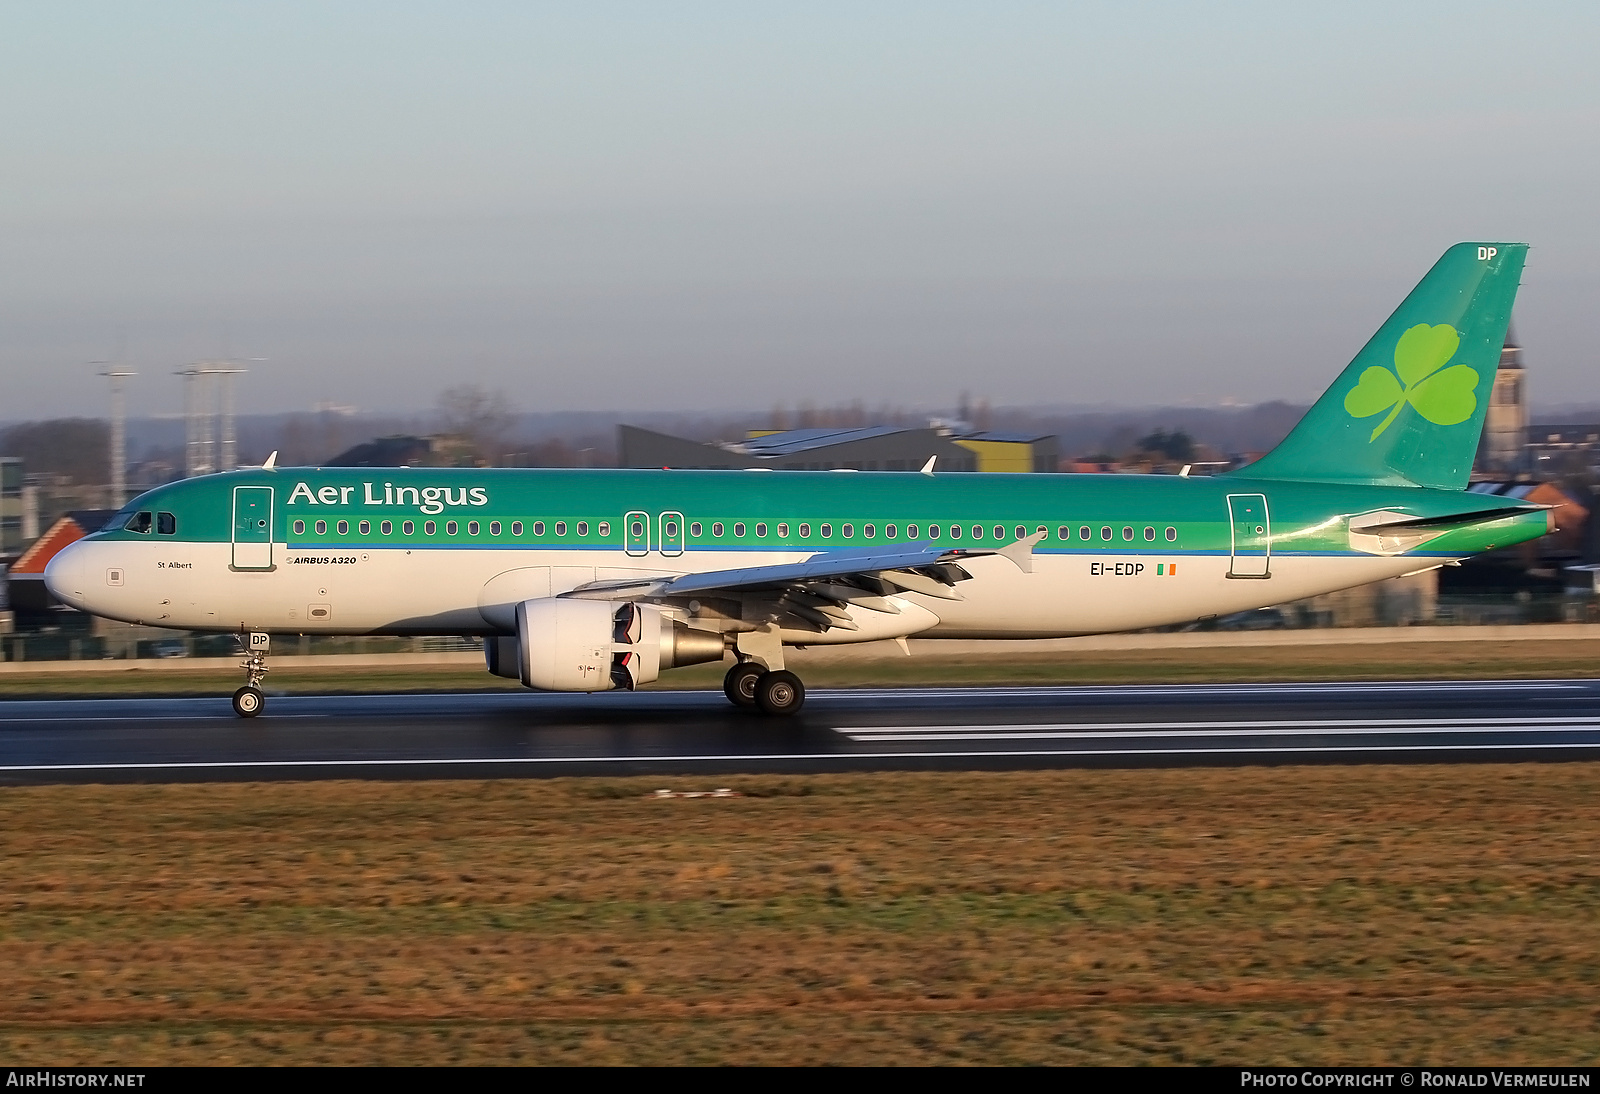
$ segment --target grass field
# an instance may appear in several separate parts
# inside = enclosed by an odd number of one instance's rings
[[[1093,650],[1012,657],[934,657],[809,661],[804,653],[793,656],[791,666],[801,673],[808,687],[924,685],[1080,684],[1220,681],[1600,677],[1600,639],[1445,643],[1425,642],[1370,645],[1247,647],[1159,650]],[[108,695],[227,695],[244,680],[241,672],[128,672],[0,675],[0,699]],[[276,669],[266,678],[269,694],[328,693],[371,691],[521,690],[518,682],[490,676],[479,668],[429,667],[394,669]],[[649,687],[658,689],[719,688],[725,666],[713,664],[668,672]]]
[[[718,781],[684,779],[34,787],[0,789],[0,1052],[11,1064],[324,1063],[929,1063],[1578,1064],[1600,1057],[1600,764],[1551,764],[860,775],[723,778],[741,797],[656,799],[656,788],[711,789]]]

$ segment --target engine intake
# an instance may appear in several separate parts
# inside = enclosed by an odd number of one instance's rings
[[[689,628],[654,606],[561,598],[541,598],[521,602],[516,609],[517,637],[491,637],[486,643],[486,656],[490,672],[511,677],[510,664],[514,663],[523,685],[543,690],[592,692],[617,689],[630,690],[656,679],[663,669],[721,660],[725,646],[722,634]]]

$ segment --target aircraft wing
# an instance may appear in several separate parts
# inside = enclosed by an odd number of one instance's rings
[[[954,585],[971,577],[959,564],[962,559],[997,554],[1008,557],[1025,572],[1031,572],[1032,547],[1044,534],[1040,532],[997,550],[952,550],[934,546],[931,540],[820,552],[798,562],[686,574],[680,576],[585,585],[566,595],[586,599],[628,599],[700,596],[742,597],[752,595],[773,601],[775,611],[802,619],[820,629],[858,629],[843,607],[847,605],[896,614],[900,611],[888,598],[902,592],[914,592],[941,599],[963,600]]]
[[[725,570],[685,575],[667,582],[664,592],[674,595],[808,581],[828,577],[841,577],[868,572],[927,566],[940,562],[949,552],[931,547],[931,542],[918,542],[860,549],[820,552],[802,562]]]

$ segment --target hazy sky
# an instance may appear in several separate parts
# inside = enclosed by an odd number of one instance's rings
[[[177,410],[176,367],[201,356],[265,357],[241,386],[241,409],[285,410],[327,399],[378,411],[423,408],[454,382],[504,388],[518,408],[727,408],[844,401],[948,406],[962,389],[1008,405],[1308,399],[1320,392],[1447,245],[1462,238],[1533,243],[1517,314],[1535,402],[1600,401],[1595,334],[1600,333],[1600,4],[1580,3],[1109,4],[999,3],[609,4],[0,3],[0,419],[104,413],[106,396],[87,361],[119,353],[142,374],[130,391],[137,412]]]

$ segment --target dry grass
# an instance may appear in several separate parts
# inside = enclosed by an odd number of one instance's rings
[[[1377,645],[1299,646],[1161,650],[1093,651],[1016,656],[913,657],[908,659],[808,662],[802,652],[792,661],[810,687],[925,685],[1011,685],[1146,683],[1154,682],[1593,677],[1600,674],[1600,639],[1445,643],[1389,643]],[[395,669],[276,669],[267,679],[268,692],[282,694],[394,691],[520,690],[518,682],[494,677],[477,668],[423,666]],[[242,683],[242,673],[179,673],[130,671],[78,674],[0,675],[0,698],[106,695],[222,695]],[[713,664],[668,672],[651,689],[719,688],[726,666]]]
[[[654,787],[716,785],[679,779],[8,788],[0,792],[0,1054],[19,1063],[419,1062],[1593,1063],[1600,1050],[1600,764],[860,775],[724,778],[746,797],[655,800]]]

